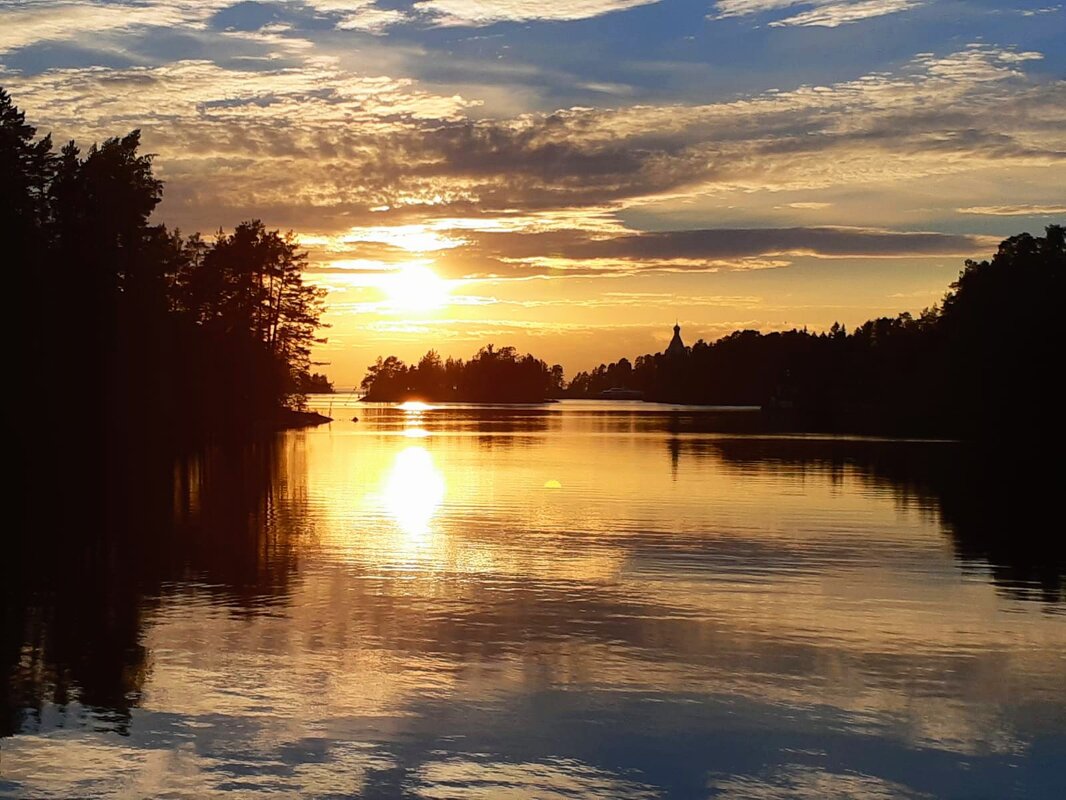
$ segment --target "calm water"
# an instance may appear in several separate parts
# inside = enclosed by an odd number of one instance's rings
[[[998,477],[953,444],[715,434],[721,414],[635,403],[569,403],[516,409],[343,407],[344,398],[319,398],[341,421],[239,451],[220,449],[143,471],[134,487],[114,500],[104,526],[87,517],[60,533],[30,526],[27,547],[9,562],[3,648],[5,683],[0,796],[210,797],[234,790],[241,796],[496,798],[724,797],[729,798],[1066,798],[1066,613],[1061,546],[1047,544],[1060,523],[1044,522],[1041,492],[1016,489],[1032,466],[1004,465]]]

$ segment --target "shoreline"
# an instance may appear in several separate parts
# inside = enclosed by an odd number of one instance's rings
[[[283,408],[277,410],[272,420],[266,426],[276,431],[291,430],[313,427],[333,421],[332,417],[313,411],[303,411]]]

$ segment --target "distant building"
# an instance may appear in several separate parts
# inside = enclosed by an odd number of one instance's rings
[[[673,337],[665,352],[666,356],[674,357],[687,355],[687,349],[682,340],[680,334],[680,325],[675,323],[673,330]]]

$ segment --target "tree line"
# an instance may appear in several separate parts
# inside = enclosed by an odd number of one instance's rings
[[[312,384],[310,352],[320,326],[324,290],[305,284],[301,276],[307,259],[292,234],[268,229],[258,220],[243,222],[230,232],[220,230],[209,240],[151,223],[150,217],[162,198],[164,184],[153,175],[152,156],[141,153],[139,130],[83,149],[74,140],[55,150],[50,135],[40,138],[7,93],[0,88],[0,184],[3,188],[0,236],[11,259],[7,261],[20,307],[7,312],[23,334],[12,349],[20,386],[46,388],[22,414],[64,419],[71,429],[106,441],[169,438],[179,443],[276,424],[285,410],[300,405],[302,390]]]
[[[908,313],[868,321],[850,331],[838,323],[822,334],[802,329],[764,334],[753,330],[737,331],[712,342],[698,341],[682,355],[649,354],[610,363],[576,375],[567,388],[567,397],[590,398],[613,386],[641,390],[649,400],[698,404],[759,405],[783,426],[830,430],[946,435],[980,438],[1007,436],[1034,429],[1061,430],[1059,378],[1062,332],[1059,316],[1066,270],[1066,228],[1052,224],[1041,238],[1025,233],[1004,240],[991,260],[969,261],[940,303],[915,316]]]

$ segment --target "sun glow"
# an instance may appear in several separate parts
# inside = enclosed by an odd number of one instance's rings
[[[411,311],[428,311],[442,307],[447,303],[450,290],[450,284],[441,278],[428,267],[422,264],[409,264],[383,279],[383,287],[393,308]]]

